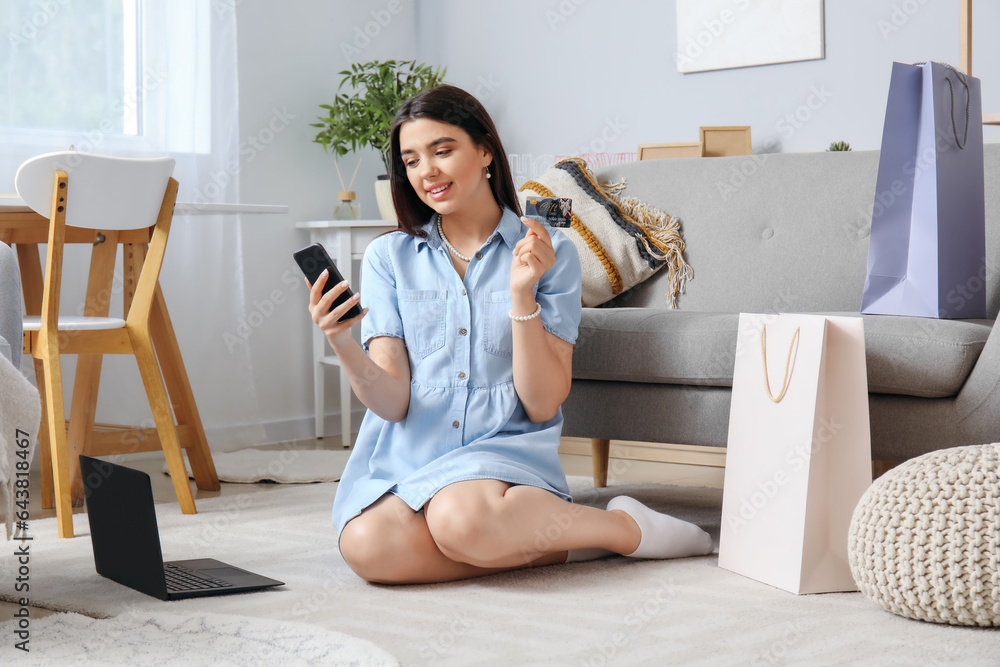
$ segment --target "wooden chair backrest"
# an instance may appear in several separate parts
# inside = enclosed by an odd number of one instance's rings
[[[128,230],[149,227],[155,224],[167,185],[173,171],[175,162],[173,158],[123,158],[64,151],[45,154],[29,159],[20,166],[15,177],[15,187],[20,197],[37,213],[49,218],[52,208],[53,182],[57,171],[67,172],[72,203],[66,212],[65,225],[89,229]]]
[[[59,305],[62,280],[63,248],[67,226],[108,231],[116,235],[118,231],[154,228],[132,302],[126,304],[127,318],[131,325],[147,324],[167,241],[178,185],[171,175],[174,165],[173,158],[124,158],[69,152],[57,152],[38,156],[23,163],[16,174],[15,185],[18,193],[30,208],[49,219],[49,233],[41,313],[42,331],[49,338],[58,330]]]

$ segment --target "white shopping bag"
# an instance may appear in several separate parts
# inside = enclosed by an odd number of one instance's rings
[[[740,314],[728,439],[718,566],[796,594],[857,590],[848,563],[848,534],[852,511],[872,480],[868,396],[863,323],[862,318],[796,314],[764,315]]]

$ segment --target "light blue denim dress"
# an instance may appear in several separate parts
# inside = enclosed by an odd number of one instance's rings
[[[367,411],[337,491],[332,517],[339,536],[345,524],[386,493],[391,492],[418,511],[445,485],[464,480],[491,479],[543,488],[569,501],[567,482],[558,455],[563,413],[542,424],[530,421],[515,391],[512,369],[512,328],[509,283],[513,249],[527,230],[515,213],[506,209],[497,228],[469,264],[464,281],[459,277],[432,219],[424,228],[428,237],[419,238],[397,231],[376,238],[364,255],[361,284],[362,304],[371,310],[362,321],[362,340],[366,348],[372,337],[389,336],[404,339],[411,368],[410,404],[404,420],[393,424]],[[543,327],[566,342],[575,343],[581,314],[581,270],[576,247],[558,230],[550,231],[557,260],[535,286]]]

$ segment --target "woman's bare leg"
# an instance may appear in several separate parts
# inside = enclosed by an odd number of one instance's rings
[[[425,583],[450,581],[480,576],[512,569],[564,562],[565,554],[552,554],[527,561],[521,561],[512,566],[483,567],[453,560],[444,555],[431,537],[424,514],[413,510],[401,499],[391,494],[387,494],[345,525],[340,540],[340,549],[348,564],[356,574],[369,581],[379,583]]]
[[[573,549],[602,548],[622,555],[634,552],[640,543],[641,532],[635,521],[624,512],[603,510],[568,502],[545,490],[530,486],[515,486],[496,480],[471,480],[451,484],[440,490],[425,506],[426,522],[430,536],[440,552],[449,559],[480,567],[522,567],[539,559],[558,556],[557,562],[564,562],[566,552]]]

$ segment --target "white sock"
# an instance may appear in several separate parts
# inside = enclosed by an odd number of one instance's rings
[[[638,558],[661,559],[687,557],[712,553],[714,547],[711,537],[697,525],[652,510],[633,498],[625,496],[619,496],[612,499],[607,506],[607,511],[620,510],[629,515],[639,526],[641,533],[640,543],[634,552],[625,555]]]
[[[578,549],[568,550],[565,563],[594,560],[618,554],[608,550],[600,548],[586,548],[584,549]]]

